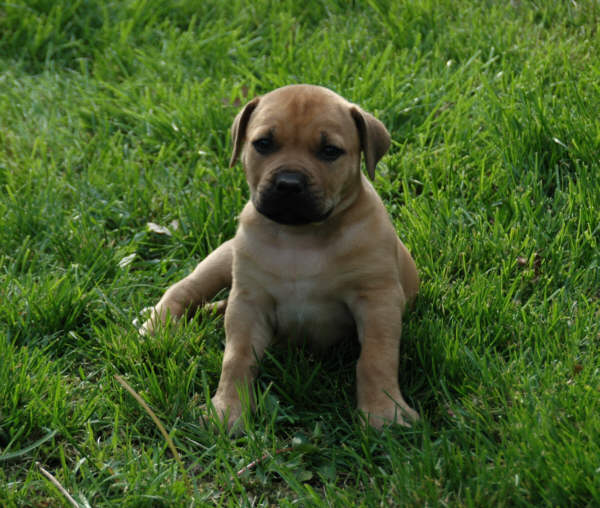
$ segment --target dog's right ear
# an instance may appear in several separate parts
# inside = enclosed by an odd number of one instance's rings
[[[229,165],[229,167],[233,167],[237,161],[242,149],[245,139],[246,129],[251,115],[258,104],[259,100],[258,96],[246,104],[242,110],[237,115],[234,120],[231,131],[233,144],[233,150]]]

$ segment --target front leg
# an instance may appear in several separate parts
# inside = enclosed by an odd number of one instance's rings
[[[356,322],[359,340],[361,344],[361,352],[357,365],[356,375],[357,383],[357,405],[359,410],[365,414],[371,426],[378,428],[387,423],[395,423],[410,427],[410,422],[418,419],[418,414],[405,401],[401,393],[398,382],[400,336],[402,328],[402,314],[405,304],[405,299],[402,290],[399,286],[390,290],[369,291],[349,303]]]
[[[230,430],[242,414],[242,403],[239,395],[241,390],[247,390],[253,409],[255,404],[252,398],[252,384],[257,372],[257,364],[262,357],[266,348],[272,340],[273,334],[271,319],[270,305],[268,299],[241,289],[234,284],[229,299],[225,315],[226,342],[220,378],[216,393],[211,401],[218,417],[225,422]]]

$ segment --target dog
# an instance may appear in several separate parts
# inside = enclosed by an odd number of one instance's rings
[[[230,168],[241,158],[251,197],[241,213],[236,234],[206,257],[191,274],[169,288],[139,331],[149,334],[170,315],[174,320],[207,303],[224,312],[226,341],[219,385],[211,402],[217,415],[231,428],[241,416],[240,389],[250,389],[264,350],[276,340],[306,341],[324,348],[355,335],[362,347],[356,368],[357,406],[368,423],[377,429],[388,422],[408,426],[419,416],[405,401],[398,386],[399,350],[403,311],[416,296],[420,284],[415,262],[398,237],[380,197],[361,170],[361,153],[369,179],[373,180],[377,163],[390,147],[390,135],[381,121],[327,88],[311,85],[288,85],[249,101],[237,115],[232,126],[233,151]],[[222,289],[231,287],[227,301],[208,303]]]

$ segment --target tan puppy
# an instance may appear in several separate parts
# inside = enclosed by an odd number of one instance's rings
[[[389,148],[390,137],[382,122],[326,88],[292,84],[251,100],[235,118],[232,129],[233,144],[232,167],[241,156],[252,198],[243,209],[236,235],[204,259],[189,276],[170,287],[156,306],[141,332],[151,332],[158,322],[164,322],[168,313],[177,319],[188,310],[204,305],[221,289],[232,286],[228,300],[217,305],[225,309],[226,342],[221,377],[212,403],[219,415],[233,425],[242,412],[239,389],[250,386],[256,374],[257,361],[273,340],[308,340],[324,346],[357,334],[362,349],[357,365],[357,405],[375,428],[389,421],[405,425],[419,417],[404,401],[398,385],[399,347],[403,310],[418,291],[419,280],[414,261],[397,235],[381,200],[360,170],[363,151],[368,174],[373,179],[376,164]]]

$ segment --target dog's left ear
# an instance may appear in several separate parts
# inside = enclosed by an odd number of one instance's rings
[[[244,107],[236,116],[232,125],[231,131],[233,144],[233,150],[229,165],[229,167],[233,167],[235,164],[241,152],[245,139],[246,129],[251,115],[258,104],[259,100],[259,96],[249,102]]]
[[[373,180],[377,163],[390,147],[391,138],[383,123],[370,114],[364,111],[357,106],[352,106],[350,110],[352,116],[357,126],[362,150],[365,158],[365,165],[370,179]]]

